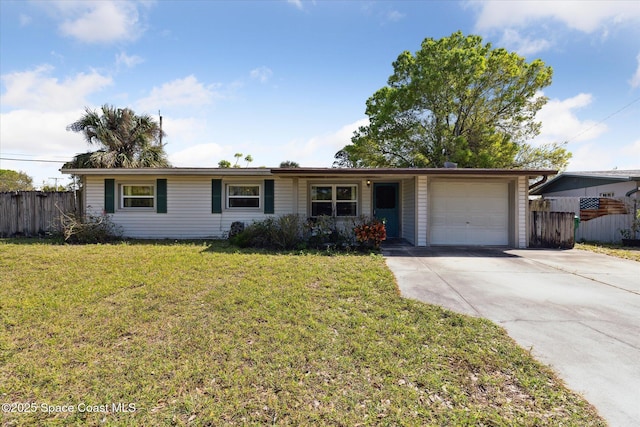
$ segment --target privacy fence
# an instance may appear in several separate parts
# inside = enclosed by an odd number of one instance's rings
[[[31,191],[20,191],[16,192],[0,192],[0,237],[27,236],[45,235],[54,232],[59,231],[60,223],[59,219],[62,212],[66,214],[80,214],[79,192],[53,192]]]
[[[530,201],[531,216],[537,212],[554,213],[569,213],[580,220],[575,231],[575,238],[576,242],[585,241],[592,241],[606,243],[619,243],[622,238],[622,232],[631,228],[635,212],[640,208],[640,202],[636,199],[628,197],[620,198],[590,197],[551,197]],[[531,222],[531,230],[533,234],[533,216]],[[568,223],[570,219],[563,219]]]

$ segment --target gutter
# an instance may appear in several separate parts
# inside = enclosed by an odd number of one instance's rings
[[[543,175],[542,179],[530,185],[529,186],[529,191],[545,183],[548,179],[548,175]]]

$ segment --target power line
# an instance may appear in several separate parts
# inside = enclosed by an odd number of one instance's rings
[[[29,157],[37,157],[41,155],[32,154],[14,153],[6,152],[2,152],[4,153],[0,153],[0,154],[12,156]],[[47,156],[47,157],[63,159],[67,159],[70,157],[66,156]]]
[[[567,143],[577,138],[587,132],[595,128],[603,123],[612,117],[618,114],[640,100],[640,97],[639,97],[617,110],[598,122],[587,128],[570,138],[566,140]]]
[[[46,160],[26,159],[22,159],[12,158],[0,157],[0,160],[20,161],[25,162],[34,162],[55,163],[65,163],[70,160]]]

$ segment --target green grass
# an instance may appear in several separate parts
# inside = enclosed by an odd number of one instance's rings
[[[592,252],[604,254],[620,258],[628,259],[640,262],[640,248],[636,247],[625,247],[620,245],[604,243],[576,243],[575,248],[577,249],[590,251]]]
[[[568,389],[551,372],[514,343],[502,329],[488,321],[455,314],[440,308],[400,298],[393,277],[380,255],[326,255],[318,253],[271,253],[234,250],[223,242],[139,243],[73,246],[0,239],[0,403],[20,402],[36,406],[36,413],[2,413],[2,425],[371,425],[576,426],[605,425],[589,404]],[[78,412],[86,406],[105,405],[111,410],[111,403],[135,404],[135,412]],[[43,412],[41,405],[71,405],[75,412]]]

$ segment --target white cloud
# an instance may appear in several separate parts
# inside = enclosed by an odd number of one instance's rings
[[[639,53],[636,59],[637,59],[637,66],[636,70],[634,74],[629,82],[632,88],[636,88],[640,87],[640,55]]]
[[[393,22],[397,22],[401,20],[406,16],[400,12],[396,10],[392,11],[388,12],[386,16],[387,20]]]
[[[59,28],[63,35],[69,36],[86,43],[109,43],[119,41],[135,40],[144,30],[136,3],[129,1],[114,1],[104,0],[102,1],[57,1],[50,4],[56,9],[56,15],[61,21]]]
[[[262,66],[257,68],[250,71],[250,77],[255,80],[257,80],[262,83],[264,83],[268,81],[271,77],[273,73],[271,69],[265,66]]]
[[[483,30],[496,29],[513,26],[522,26],[530,24],[541,19],[550,18],[562,22],[569,28],[588,33],[603,29],[606,25],[612,24],[616,25],[626,21],[632,21],[640,19],[640,2],[632,1],[618,1],[594,0],[592,1],[471,1],[468,4],[480,9],[476,24],[476,29]]]
[[[177,106],[186,107],[196,107],[212,103],[218,95],[215,90],[217,86],[213,85],[206,86],[197,80],[196,76],[190,75],[190,76],[165,83],[160,87],[154,87],[148,97],[142,99],[137,102],[137,110],[148,111],[157,111],[157,109]]]
[[[224,148],[218,144],[212,143],[205,143],[192,146],[169,155],[169,160],[173,166],[180,167],[217,167],[219,161],[223,159]]]
[[[620,169],[637,169],[640,165],[640,138],[634,142],[621,148],[621,152],[625,157],[627,159],[628,165],[620,165]]]
[[[542,38],[537,39],[533,39],[521,36],[520,32],[513,29],[505,29],[501,40],[499,44],[510,50],[514,50],[522,56],[529,56],[548,49],[552,44],[550,41]]]
[[[20,14],[19,19],[20,26],[23,27],[29,25],[32,21],[32,20],[31,16],[23,14]]]
[[[278,151],[288,158],[279,161],[290,160],[298,162],[302,166],[331,166],[333,162],[333,156],[346,145],[351,143],[351,138],[353,134],[359,127],[368,125],[368,119],[364,118],[352,123],[348,124],[333,132],[313,137],[305,141],[295,140],[288,143]]]
[[[575,110],[585,107],[591,104],[593,95],[582,93],[564,100],[554,99],[550,100],[539,112],[536,116],[536,120],[542,123],[541,133],[533,142],[537,144],[568,141],[573,142],[587,141],[596,138],[605,132],[608,127],[604,124],[589,120],[582,121],[575,115]]]
[[[0,168],[24,171],[33,178],[35,185],[39,186],[43,181],[53,183],[49,178],[54,177],[63,178],[60,183],[67,183],[59,171],[64,162],[71,160],[74,155],[90,149],[81,135],[66,130],[67,125],[80,118],[84,111],[80,109],[61,112],[47,112],[21,109],[0,114],[0,136],[3,157],[24,159],[30,161],[22,161],[0,160]],[[59,163],[43,162],[33,162],[41,159],[59,161]]]
[[[124,52],[121,52],[116,55],[116,66],[119,67],[122,65],[128,68],[131,68],[144,62],[144,59],[139,56],[135,55],[128,55]]]
[[[2,95],[2,104],[3,108],[10,106],[17,108],[37,110],[41,111],[64,110],[83,108],[87,105],[87,96],[99,91],[112,84],[112,79],[95,71],[87,74],[81,73],[61,81],[51,75],[55,69],[50,65],[44,64],[32,70],[17,72],[1,76],[2,81],[7,89]]]
[[[299,9],[303,9],[303,7],[302,0],[287,0],[287,3],[294,5],[295,7]]]

